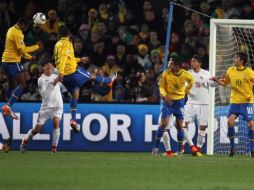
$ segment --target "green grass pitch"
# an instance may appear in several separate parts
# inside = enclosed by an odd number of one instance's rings
[[[59,152],[54,156],[49,152],[29,151],[24,154],[16,151],[12,151],[7,154],[0,152],[0,190],[27,190],[31,189],[40,190],[73,190],[77,189],[84,190],[165,190],[243,190],[250,190],[254,189],[254,159],[243,155],[237,155],[236,157],[230,158],[225,155],[209,156],[205,156],[201,158],[192,157],[189,155],[185,155],[181,158],[176,157],[172,158],[158,157],[153,157],[148,153],[119,153],[85,152]]]

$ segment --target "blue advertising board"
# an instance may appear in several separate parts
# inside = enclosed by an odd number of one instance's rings
[[[59,143],[59,150],[84,151],[151,151],[155,137],[155,134],[158,127],[159,105],[123,104],[79,104],[77,115],[79,125],[81,130],[79,134],[74,133],[69,125],[70,117],[69,104],[64,104],[64,112],[60,126],[61,132]],[[13,138],[12,149],[18,149],[22,139],[28,131],[30,129],[35,126],[37,118],[37,114],[40,108],[40,103],[16,103],[13,108],[15,112],[20,118],[19,120],[13,120],[0,114],[0,140],[2,141],[7,139],[11,134]],[[52,122],[48,121],[41,133],[35,136],[29,144],[28,148],[31,150],[50,150],[51,144],[51,134],[53,130]],[[172,149],[176,151],[177,147],[176,128],[170,128]],[[191,131],[192,138],[196,136],[195,125]],[[164,150],[163,145],[160,146],[161,150]],[[1,108],[4,103],[0,103]],[[206,145],[204,145],[204,150],[206,149]]]

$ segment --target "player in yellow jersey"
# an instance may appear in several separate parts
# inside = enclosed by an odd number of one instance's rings
[[[254,72],[250,67],[246,66],[247,60],[247,55],[244,53],[238,52],[234,54],[233,61],[233,65],[228,68],[225,75],[219,79],[215,77],[210,78],[215,81],[220,85],[225,86],[231,83],[231,92],[230,103],[228,111],[227,119],[228,129],[228,136],[230,140],[230,147],[231,145],[229,156],[234,156],[236,152],[234,139],[235,133],[234,126],[236,118],[240,115],[242,115],[244,120],[247,121],[249,129],[250,148],[251,152],[251,157],[254,157],[254,118],[253,107],[254,99],[253,94]]]
[[[68,27],[61,27],[59,30],[60,40],[56,43],[54,51],[55,63],[58,70],[58,77],[56,81],[61,81],[67,89],[72,95],[70,104],[71,110],[71,119],[70,124],[74,131],[78,133],[79,132],[78,125],[76,119],[77,104],[79,96],[79,91],[82,86],[88,81],[92,79],[99,83],[103,83],[110,84],[116,79],[116,75],[113,75],[112,78],[105,77],[99,76],[90,73],[83,68],[78,66],[78,62],[82,62],[86,63],[89,59],[87,57],[75,58],[73,46],[72,42],[70,40],[70,33]]]
[[[153,156],[157,156],[158,152],[158,147],[162,136],[169,121],[169,117],[172,113],[176,118],[176,123],[178,143],[178,155],[182,155],[181,149],[184,136],[183,129],[184,110],[185,98],[186,94],[188,94],[194,82],[194,79],[191,74],[187,71],[181,68],[181,63],[179,62],[177,57],[173,57],[175,58],[170,58],[169,68],[165,70],[162,74],[161,80],[159,84],[159,88],[162,101],[161,102],[161,111],[159,127],[157,131],[156,138],[154,146],[152,153]]]
[[[14,113],[11,108],[12,106],[20,97],[27,88],[27,83],[25,77],[25,75],[22,70],[22,66],[20,64],[21,58],[24,58],[28,60],[32,60],[34,58],[28,53],[35,51],[39,49],[39,45],[27,46],[24,43],[24,37],[23,32],[25,32],[29,25],[29,21],[25,17],[21,17],[16,24],[9,29],[6,35],[5,49],[2,56],[2,66],[8,76],[9,80],[9,86],[17,85],[8,101],[8,103],[2,107],[2,111],[3,115],[12,117],[14,119],[19,119]]]

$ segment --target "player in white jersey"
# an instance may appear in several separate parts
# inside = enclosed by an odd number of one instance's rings
[[[53,120],[53,124],[54,130],[53,129],[52,149],[52,153],[56,153],[57,149],[58,142],[60,134],[59,124],[62,116],[63,110],[63,102],[60,87],[60,82],[56,82],[57,75],[52,73],[54,72],[53,71],[54,67],[52,63],[46,63],[43,67],[43,72],[42,76],[38,79],[38,86],[42,101],[41,107],[39,112],[36,127],[28,131],[27,135],[24,137],[20,146],[20,151],[24,153],[26,151],[28,142],[32,139],[33,136],[40,132],[44,125],[50,118]]]
[[[193,122],[197,121],[199,127],[197,141],[197,156],[202,156],[201,151],[202,146],[205,142],[206,134],[206,127],[208,123],[208,104],[209,94],[208,92],[209,86],[213,86],[215,84],[214,82],[209,80],[211,77],[209,72],[208,71],[201,68],[201,60],[199,56],[197,55],[193,55],[191,61],[191,70],[188,71],[193,75],[194,79],[195,77],[195,82],[190,91],[187,102],[185,106],[185,119],[184,117],[185,123],[185,138],[191,147],[194,146],[194,145],[191,138],[190,137],[188,131],[187,133],[188,125],[192,122]]]

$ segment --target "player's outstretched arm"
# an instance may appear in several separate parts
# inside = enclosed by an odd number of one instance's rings
[[[79,58],[76,58],[77,63],[81,62],[84,63],[88,63],[89,61],[89,57],[83,57]]]
[[[33,52],[37,50],[42,47],[41,41],[40,43],[39,41],[36,45],[28,46],[24,45],[23,47],[22,45],[21,51],[25,53],[28,53]]]
[[[219,84],[216,82],[212,80],[208,80],[207,83],[208,86],[213,87],[217,87]]]
[[[30,46],[26,46],[22,38],[23,37],[18,36],[20,35],[15,35],[14,38],[15,43],[18,50],[21,51],[22,54],[27,54],[25,53],[33,52],[39,49],[41,45],[40,43],[39,43],[35,45]]]
[[[60,83],[63,79],[63,74],[59,73],[56,79],[54,80],[53,85],[54,87],[59,81]]]
[[[217,84],[223,86],[227,86],[228,83],[226,82],[224,78],[221,78],[219,79],[214,76],[215,77],[211,77],[209,80],[216,82]]]

